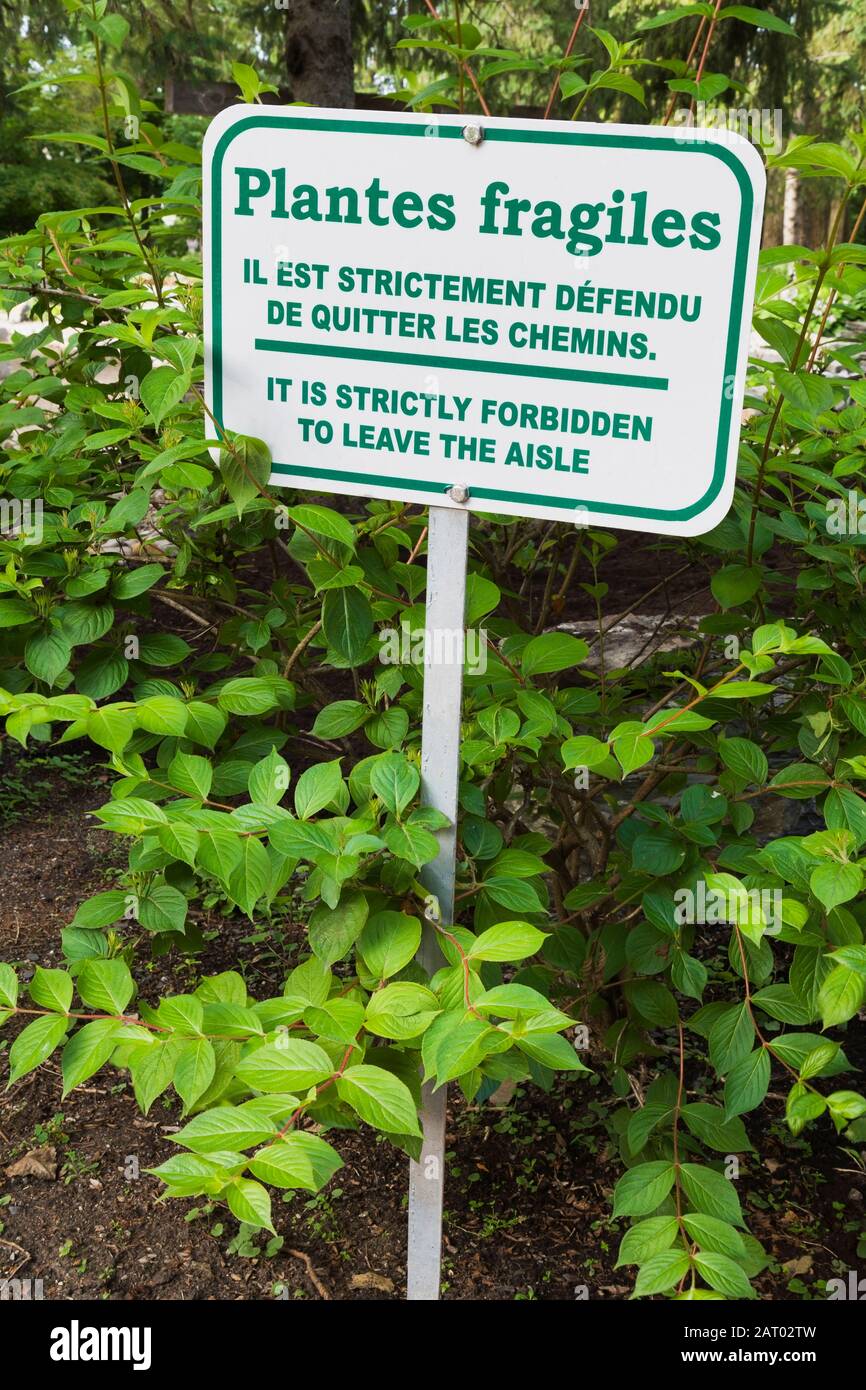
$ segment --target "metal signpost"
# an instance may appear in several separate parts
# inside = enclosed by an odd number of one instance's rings
[[[433,909],[446,924],[453,921],[463,662],[436,663],[434,643],[425,642],[421,769],[421,802],[435,807],[448,817],[451,826],[438,834],[440,849],[437,859],[425,867],[421,877],[437,903]],[[423,1087],[422,1125],[424,1138],[420,1160],[410,1163],[408,1254],[408,1299],[429,1300],[439,1297],[447,1087]],[[463,632],[464,622],[469,513],[432,506],[429,511],[426,612],[426,632]],[[432,924],[426,923],[420,955],[421,962],[431,975],[445,963]]]
[[[733,490],[765,181],[763,165],[752,145],[727,131],[620,126],[243,106],[224,111],[211,123],[205,143],[205,332],[208,405],[223,428],[264,438],[273,454],[271,485],[428,504],[427,633],[463,633],[469,512],[502,513],[672,535],[703,534],[726,516]],[[462,664],[436,661],[436,642],[425,641],[422,747],[422,799],[448,817],[438,856],[422,875],[443,923],[453,916]],[[424,1093],[422,1154],[410,1170],[408,1297],[415,1300],[438,1298],[444,1173],[445,1089]],[[420,956],[432,973],[442,962],[434,927],[427,925]]]

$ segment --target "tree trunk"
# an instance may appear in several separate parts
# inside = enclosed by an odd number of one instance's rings
[[[286,11],[285,40],[285,63],[293,100],[326,107],[354,107],[354,80],[350,9],[350,0],[283,0]]]

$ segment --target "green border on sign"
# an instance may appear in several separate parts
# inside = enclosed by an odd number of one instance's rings
[[[664,136],[626,136],[593,132],[551,130],[539,121],[537,128],[485,126],[486,142],[522,142],[636,149],[664,149],[686,154],[704,154],[719,159],[733,171],[742,195],[738,232],[713,475],[705,494],[688,508],[672,510],[612,505],[594,501],[473,487],[472,499],[508,501],[573,510],[578,508],[608,514],[652,519],[686,521],[706,510],[718,495],[724,480],[733,404],[724,384],[735,377],[744,294],[750,230],[754,202],[751,182],[742,164],[730,150],[715,142]],[[253,114],[234,123],[218,140],[211,160],[211,272],[213,413],[223,429],[222,335],[221,184],[224,157],[231,142],[240,132],[252,128],[281,128],[426,138],[427,125],[395,117],[348,121],[340,118]],[[281,474],[443,494],[448,485],[435,482],[272,463],[273,472]],[[383,360],[396,357],[419,364],[478,369],[476,360],[432,358],[419,354],[377,354]],[[529,371],[524,364],[513,374],[596,380],[610,374],[571,371],[563,368],[537,368]],[[299,349],[360,359],[363,351],[339,350],[299,345]],[[442,124],[438,129],[439,138],[463,139],[461,125]],[[633,378],[631,382],[662,390],[668,389],[666,378]],[[290,342],[279,350],[292,351]]]

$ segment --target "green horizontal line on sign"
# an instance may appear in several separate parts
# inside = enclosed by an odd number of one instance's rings
[[[377,349],[346,348],[325,344],[316,344],[282,340],[255,339],[255,349],[261,351],[270,351],[312,356],[333,357],[479,372],[522,376],[667,391],[669,384],[668,378],[607,372],[497,362],[468,358],[455,358],[386,351]]]

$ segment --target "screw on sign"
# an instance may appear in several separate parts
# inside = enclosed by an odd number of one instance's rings
[[[220,113],[205,141],[205,331],[208,404],[220,427],[265,439],[274,461],[269,485],[429,505],[427,631],[463,629],[469,518],[473,511],[618,527],[652,534],[696,536],[717,526],[731,506],[765,184],[763,164],[750,143],[727,132],[492,119],[467,125],[465,118],[243,106]],[[423,872],[431,897],[420,960],[432,974],[442,962],[432,922],[453,920],[462,667],[439,661],[427,643],[423,697],[422,776],[424,800],[448,817],[437,857]],[[435,1299],[439,1295],[446,1089],[424,1090],[423,1150],[410,1168],[409,1299]]]

